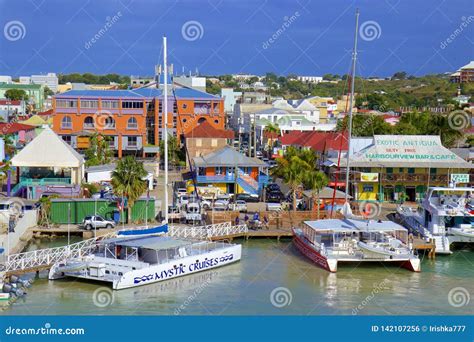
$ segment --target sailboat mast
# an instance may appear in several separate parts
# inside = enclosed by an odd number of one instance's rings
[[[347,165],[346,166],[346,180],[345,182],[346,186],[345,197],[345,201],[348,202],[349,190],[349,183],[350,167],[349,163],[350,159],[351,144],[352,132],[353,110],[354,91],[355,85],[355,71],[357,55],[358,30],[359,24],[358,26],[359,18],[359,11],[357,8],[356,13],[355,31],[354,38],[354,47],[352,56],[351,77],[351,88],[349,106],[349,111],[348,134],[348,148],[346,158]]]
[[[164,64],[164,94],[163,98],[164,104],[163,108],[164,118],[164,128],[163,132],[164,138],[164,166],[165,170],[164,183],[164,202],[165,224],[169,223],[168,222],[168,82],[167,78],[168,74],[167,65],[167,38],[163,36],[163,52],[164,56],[163,60]]]

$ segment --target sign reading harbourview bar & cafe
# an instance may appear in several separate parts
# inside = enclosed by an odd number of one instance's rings
[[[439,136],[403,136],[388,135],[384,136],[374,136],[374,148],[366,150],[365,157],[371,160],[390,161],[403,161],[407,162],[412,161],[422,162],[445,161],[453,161],[457,159],[457,156],[442,145]]]

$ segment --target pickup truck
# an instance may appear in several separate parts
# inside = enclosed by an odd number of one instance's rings
[[[85,229],[87,230],[105,228],[110,229],[115,227],[115,222],[113,221],[106,220],[100,216],[96,215],[91,215],[93,216],[86,216],[83,221],[80,225],[80,227]]]

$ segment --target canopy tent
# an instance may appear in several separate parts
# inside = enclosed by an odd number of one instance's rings
[[[12,166],[19,167],[57,168],[71,168],[71,182],[74,184],[80,184],[84,175],[84,158],[60,137],[48,127],[22,149],[18,154],[13,157],[11,162]]]

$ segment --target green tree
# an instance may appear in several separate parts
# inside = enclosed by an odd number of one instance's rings
[[[147,173],[142,162],[138,162],[131,156],[127,156],[121,159],[117,162],[116,168],[112,173],[112,184],[116,195],[126,197],[128,201],[127,205],[128,223],[131,223],[131,211],[136,200],[143,194],[147,187],[146,181],[144,179],[147,175]]]
[[[315,168],[316,156],[312,150],[300,150],[290,146],[286,151],[285,157],[277,159],[277,165],[271,170],[272,176],[279,177],[290,187],[292,194],[292,206],[294,211],[296,211],[296,193],[303,183],[307,172]]]
[[[380,115],[367,115],[357,114],[353,116],[352,135],[354,137],[370,137],[374,135],[383,135],[390,134],[394,131],[391,125],[384,121],[384,118]],[[347,116],[337,122],[336,131],[342,132],[347,129],[348,121],[348,116]]]
[[[27,94],[24,90],[20,89],[9,89],[5,92],[4,97],[12,101],[25,100],[29,99]]]
[[[45,86],[44,89],[44,97],[47,98],[49,96],[53,96],[54,94],[54,93],[49,87]]]
[[[319,196],[320,192],[324,187],[328,185],[329,181],[328,177],[323,172],[315,170],[310,170],[304,173],[303,182],[305,188],[311,191],[311,201],[314,209],[315,202],[317,209],[317,219],[321,218],[320,217],[320,209]]]
[[[86,163],[87,167],[91,166],[107,164],[111,162],[113,156],[113,152],[111,151],[109,141],[110,137],[101,134],[95,131],[89,138],[90,144],[89,148],[85,151]]]
[[[173,165],[180,165],[182,161],[185,161],[185,153],[183,149],[181,149],[180,144],[178,140],[174,135],[168,134],[168,162]],[[164,157],[165,154],[164,149],[164,140],[160,140],[160,156]]]
[[[394,75],[392,77],[393,80],[405,80],[407,77],[407,73],[403,71],[401,71],[394,73]]]

